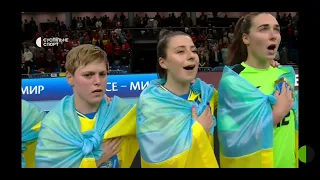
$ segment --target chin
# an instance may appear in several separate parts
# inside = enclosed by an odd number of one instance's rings
[[[196,75],[191,77],[187,77],[183,80],[186,82],[191,83],[191,81],[193,81],[196,77]]]
[[[266,61],[269,61],[274,60],[275,56],[276,55],[267,55],[263,57],[260,57]]]
[[[96,104],[101,103],[102,99],[103,101],[104,96],[100,97],[95,97],[91,98],[89,102],[91,103],[89,104]]]

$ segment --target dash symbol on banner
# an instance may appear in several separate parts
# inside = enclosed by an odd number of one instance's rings
[[[124,85],[119,86],[122,88],[126,88],[128,86]]]

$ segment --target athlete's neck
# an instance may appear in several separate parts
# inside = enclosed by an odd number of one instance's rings
[[[259,69],[268,69],[270,66],[270,61],[266,59],[267,60],[262,60],[255,57],[250,53],[248,53],[248,57],[246,61],[244,62],[248,65],[254,68]]]
[[[173,78],[168,78],[166,84],[165,82],[164,87],[173,93],[179,96],[182,95],[189,93],[190,89],[190,83],[183,83],[175,81]]]
[[[99,107],[100,103],[95,104],[91,104],[82,99],[80,96],[75,93],[74,94],[74,105],[77,111],[78,111],[83,114],[94,113],[92,112],[97,112],[97,111]]]

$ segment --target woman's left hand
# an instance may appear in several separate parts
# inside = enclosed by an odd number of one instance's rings
[[[280,63],[274,60],[271,60],[270,65],[273,67],[277,67],[281,64]]]

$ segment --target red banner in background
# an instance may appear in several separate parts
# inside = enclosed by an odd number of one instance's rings
[[[217,90],[219,85],[219,84],[222,74],[222,72],[200,72],[197,74],[197,78],[199,78],[204,81],[208,84],[212,84]],[[296,78],[295,89],[298,89],[298,70],[295,71],[296,75]]]

